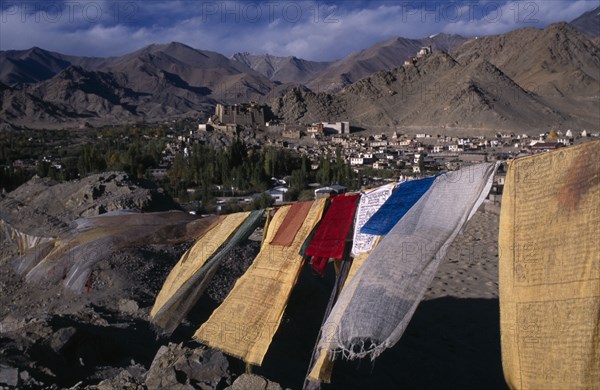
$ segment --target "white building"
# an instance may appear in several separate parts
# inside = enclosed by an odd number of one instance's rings
[[[373,162],[372,168],[373,166],[373,169],[381,170],[382,169],[386,169],[389,165],[387,162],[383,161],[378,161],[374,163]]]
[[[282,203],[284,200],[284,196],[286,192],[287,194],[288,188],[284,186],[277,186],[265,192],[275,200],[275,203]]]
[[[374,141],[370,142],[370,146],[373,147],[383,147],[388,146],[388,141],[386,140],[377,140],[379,141]]]
[[[350,134],[350,125],[348,121],[343,121],[341,122],[327,122],[313,123],[312,126],[318,128],[320,124],[325,133],[349,134]]]
[[[356,156],[350,158],[350,165],[355,166],[359,165],[363,165],[364,163],[364,158],[360,156],[356,157]]]
[[[557,139],[557,142],[562,144],[566,146],[568,146],[572,145],[572,141],[571,139],[567,137],[568,138],[561,138]]]
[[[430,45],[428,46],[421,47],[421,48],[417,54],[417,57],[420,58],[427,55],[432,53],[432,46]]]

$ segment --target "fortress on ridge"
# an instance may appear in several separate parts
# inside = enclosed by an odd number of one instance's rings
[[[237,104],[231,105],[217,104],[215,110],[216,120],[222,124],[234,124],[240,126],[265,128],[265,113],[263,107],[255,103],[251,102],[252,103]]]

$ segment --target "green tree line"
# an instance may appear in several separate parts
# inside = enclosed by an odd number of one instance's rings
[[[218,149],[208,145],[192,144],[186,156],[181,152],[175,154],[165,181],[160,183],[168,193],[182,201],[189,200],[187,188],[195,188],[194,197],[207,205],[214,204],[214,198],[219,192],[237,195],[245,195],[263,192],[271,187],[271,177],[285,178],[290,188],[286,196],[288,200],[297,200],[308,187],[309,183],[317,182],[323,185],[336,183],[355,189],[360,187],[360,179],[343,160],[340,147],[331,155],[321,156],[318,170],[311,170],[311,161],[306,157],[289,150],[271,147],[260,150],[249,148],[241,139],[235,139],[226,147]],[[25,150],[29,144],[20,137],[5,136],[0,147],[0,161],[6,165],[0,170],[0,186],[10,191],[36,174],[42,177],[51,177],[59,181],[69,180],[105,171],[126,171],[133,179],[151,178],[147,176],[148,168],[158,168],[166,142],[165,138],[148,138],[136,132],[131,132],[125,137],[102,134],[91,143],[52,150]],[[11,162],[17,156],[37,159],[35,172],[11,167]],[[60,170],[41,158],[45,155],[52,155],[60,159]],[[265,203],[266,199],[257,201]]]
[[[306,156],[300,156],[288,150],[277,148],[267,148],[262,151],[249,150],[243,141],[236,139],[228,147],[217,150],[211,147],[197,144],[193,146],[187,158],[181,152],[176,155],[172,166],[168,173],[168,185],[177,197],[185,199],[187,188],[196,187],[200,190],[196,198],[206,204],[212,201],[215,187],[221,188],[224,193],[241,195],[262,192],[270,187],[272,177],[286,178],[289,185],[289,191],[286,197],[289,201],[297,200],[303,190],[308,188],[309,183],[316,181],[324,185],[338,183],[353,188],[360,188],[360,179],[344,161],[341,155],[341,150],[337,151],[334,159],[327,155],[319,160],[319,170],[311,171],[311,163]]]

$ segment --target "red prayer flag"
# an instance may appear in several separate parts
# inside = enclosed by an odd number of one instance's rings
[[[293,204],[290,208],[274,237],[271,242],[272,245],[290,246],[293,242],[294,238],[304,222],[313,203],[313,201],[308,201],[306,202],[301,202]]]
[[[313,269],[319,276],[324,277],[325,275],[325,270],[329,260],[330,259],[324,258],[313,257],[310,263]]]
[[[359,195],[352,195],[348,196],[337,196],[332,199],[331,205],[327,211],[313,238],[310,242],[306,250],[306,256],[341,259],[342,258],[345,244],[348,233],[352,225],[357,204],[360,197]]]

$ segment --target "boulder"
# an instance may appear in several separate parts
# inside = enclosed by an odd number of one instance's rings
[[[104,380],[97,385],[97,390],[143,390],[144,386],[127,370],[122,370],[117,376],[111,379]]]
[[[139,309],[139,307],[136,301],[129,299],[120,299],[118,304],[118,308],[120,312],[127,314],[134,314],[138,313]]]
[[[56,352],[59,353],[65,349],[69,344],[73,340],[77,333],[77,329],[73,327],[63,328],[58,330],[50,337],[49,342],[50,347]]]
[[[167,346],[162,346],[157,352],[146,377],[145,384],[149,390],[166,388],[178,390],[184,390],[198,388],[211,389],[216,388],[219,384],[230,380],[227,360],[221,352],[202,348],[190,348],[171,343]]]
[[[18,369],[2,364],[0,364],[0,385],[3,385],[11,387],[16,387],[19,383],[19,374]]]
[[[282,387],[278,384],[258,375],[244,373],[235,380],[231,386],[226,388],[226,390],[282,390]]]

